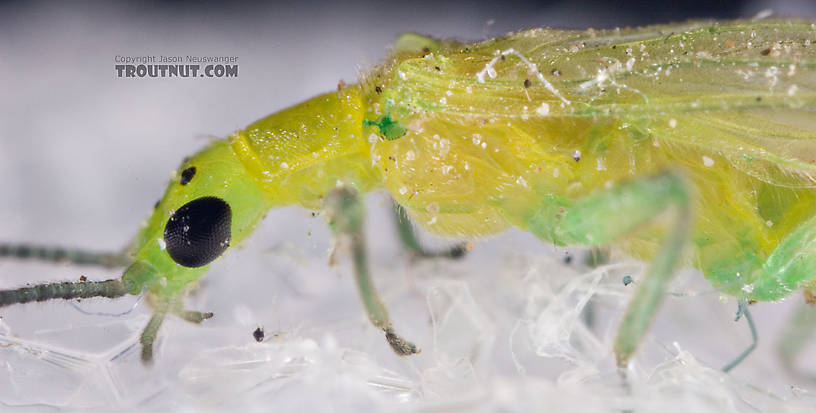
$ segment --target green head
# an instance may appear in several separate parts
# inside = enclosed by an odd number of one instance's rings
[[[171,296],[178,294],[185,286],[206,272],[209,264],[247,236],[266,209],[262,193],[234,152],[228,140],[221,140],[213,143],[182,163],[169,183],[167,190],[131,247],[134,262],[124,273],[123,280],[130,293],[137,294],[144,289],[156,295]]]
[[[131,248],[135,263],[125,271],[123,279],[131,293],[137,294],[145,288],[153,294],[168,297],[176,294],[207,271],[207,265],[246,237],[267,209],[274,206],[297,204],[318,208],[323,196],[342,179],[365,191],[377,182],[377,175],[368,168],[370,152],[367,141],[361,137],[363,106],[359,87],[349,87],[342,90],[321,95],[262,119],[227,139],[215,142],[182,163],[170,182],[166,191]]]

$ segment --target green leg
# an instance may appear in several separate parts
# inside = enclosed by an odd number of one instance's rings
[[[753,282],[740,286],[744,300],[737,315],[737,319],[744,313],[751,329],[753,341],[751,345],[735,360],[724,367],[724,371],[730,370],[745,358],[756,346],[758,340],[755,326],[747,310],[746,301],[773,301],[781,299],[798,289],[802,283],[812,280],[816,271],[816,256],[813,252],[816,248],[816,217],[812,217],[801,224],[785,238],[762,264],[747,272]],[[783,342],[783,357],[795,357],[799,350],[802,334],[809,334],[815,326],[809,324],[806,318],[807,310],[803,310],[794,319],[794,327],[786,333]],[[724,280],[731,279],[738,283],[741,279],[734,277],[733,270],[703,269],[710,278]],[[806,290],[806,298],[810,294]]]
[[[0,307],[16,304],[21,304],[35,301],[39,302],[54,299],[69,299],[98,297],[115,298],[128,294],[133,288],[132,282],[119,279],[99,281],[66,282],[43,284],[9,290],[0,290]],[[212,312],[203,312],[184,310],[179,300],[162,299],[156,306],[154,314],[143,331],[140,340],[142,347],[142,361],[149,365],[153,357],[153,345],[158,331],[167,313],[171,309],[174,314],[187,321],[195,323],[199,323],[214,316]]]
[[[215,315],[211,312],[203,312],[187,310],[183,308],[180,301],[173,307],[173,314],[180,318],[184,320],[195,324],[199,324],[205,320],[212,318]]]
[[[153,315],[144,329],[139,340],[142,346],[141,360],[146,364],[151,364],[153,359],[153,345],[159,329],[161,326],[170,307],[170,302],[166,300],[162,300],[158,305]]]
[[[755,282],[749,286],[751,291],[748,299],[760,301],[773,301],[781,299],[800,288],[800,283],[813,279],[816,272],[816,245],[816,215],[800,225],[782,241],[764,263]]]
[[[326,200],[327,217],[331,228],[335,235],[346,237],[351,243],[354,264],[356,275],[356,283],[366,312],[372,324],[385,332],[387,341],[398,355],[409,355],[419,352],[415,345],[405,340],[396,334],[390,321],[387,309],[380,298],[370,277],[366,255],[365,241],[363,232],[364,208],[361,198],[356,190],[344,186],[340,186],[329,193]]]
[[[431,258],[442,257],[456,259],[463,257],[467,252],[467,245],[464,243],[451,247],[447,250],[433,251],[425,250],[420,244],[417,238],[411,221],[404,208],[395,202],[394,205],[394,218],[397,226],[399,237],[403,247],[419,258]]]
[[[127,254],[121,253],[106,253],[75,249],[68,249],[57,247],[50,247],[36,246],[21,244],[0,244],[0,257],[8,257],[20,259],[34,260],[59,263],[63,262],[84,265],[97,266],[107,268],[117,268],[126,266],[131,263],[131,259]]]
[[[745,286],[741,289],[747,292],[746,300],[773,301],[781,299],[800,288],[800,284],[813,279],[816,269],[816,256],[813,252],[816,247],[816,217],[813,217],[803,223],[786,237],[776,248],[759,269],[752,275],[756,279],[750,284]],[[803,310],[794,318],[795,332],[791,330],[786,332],[783,341],[783,359],[787,364],[797,355],[803,340],[801,338],[813,331],[813,322],[807,320],[807,310]],[[745,314],[752,332],[753,342],[749,348],[735,360],[724,367],[724,371],[728,371],[735,366],[756,347],[757,337],[756,330],[750,315],[745,307]],[[811,293],[806,291],[806,298]]]
[[[687,240],[690,217],[690,197],[685,179],[672,171],[640,178],[574,201],[549,196],[537,210],[524,212],[505,210],[506,216],[539,237],[561,245],[601,245],[606,244],[652,221],[667,210],[673,212],[673,219],[666,235],[666,239],[657,254],[645,277],[641,280],[619,327],[615,343],[615,349],[618,365],[623,366],[633,354],[656,312],[679,261],[683,247]]]
[[[592,268],[596,268],[609,262],[611,253],[609,248],[597,246],[593,246],[585,258],[584,262],[588,267]]]
[[[586,266],[593,269],[605,264],[608,263],[610,256],[610,249],[597,246],[593,246],[585,258],[584,262]],[[582,317],[585,323],[591,330],[595,325],[595,301],[591,298],[586,304],[582,313]]]
[[[742,288],[745,291],[749,291],[747,299],[762,301],[773,301],[781,299],[798,289],[802,283],[813,280],[816,269],[816,256],[813,252],[816,248],[816,215],[801,224],[780,243],[758,271],[755,282]],[[816,328],[816,316],[812,308],[803,308],[795,315],[791,324],[784,333],[780,349],[785,365],[790,367],[806,341]],[[816,303],[811,291],[805,290],[806,301],[810,304]]]
[[[213,317],[213,312],[206,312],[192,311],[184,309],[181,298],[178,297],[174,298],[160,298],[154,302],[155,310],[153,315],[147,325],[144,329],[140,338],[140,342],[142,346],[142,361],[146,364],[152,363],[153,355],[153,344],[157,336],[159,330],[168,312],[184,320],[192,323],[199,324],[205,320]]]

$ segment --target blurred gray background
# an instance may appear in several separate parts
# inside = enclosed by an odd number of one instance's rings
[[[749,17],[767,8],[780,15],[816,16],[816,5],[808,0],[728,1],[715,6],[706,1],[664,2],[547,1],[461,2],[351,2],[331,5],[310,1],[263,4],[256,2],[0,2],[0,242],[22,242],[108,250],[122,248],[136,232],[182,158],[204,146],[211,137],[223,137],[261,117],[322,92],[334,89],[340,80],[350,83],[386,55],[393,38],[405,31],[477,41],[528,27],[605,28],[703,18]],[[243,249],[219,261],[201,285],[211,292],[191,297],[190,306],[217,312],[210,326],[226,328],[237,323],[241,335],[218,342],[200,329],[172,320],[162,331],[204,341],[203,346],[248,342],[255,325],[262,322],[270,330],[289,333],[305,323],[318,332],[322,316],[327,325],[346,316],[364,324],[352,282],[345,269],[329,270],[324,260],[331,243],[323,219],[292,208],[272,212]],[[97,332],[85,334],[103,318],[83,315],[60,302],[3,309],[0,332],[81,352],[104,352],[119,342]],[[163,55],[222,55],[239,57],[239,77],[229,79],[117,79],[114,56]],[[677,339],[669,333],[682,329],[691,339],[682,345],[705,353],[704,362],[722,365],[748,344],[743,325],[730,334],[710,326],[694,330],[695,322],[709,317],[728,324],[733,310],[719,305],[716,318],[705,310],[686,325],[657,326],[668,342]],[[29,282],[76,279],[83,274],[99,279],[118,275],[101,270],[0,261],[0,289]],[[401,256],[390,224],[385,196],[375,196],[369,204],[371,247],[375,268],[387,267]],[[506,248],[542,254],[564,254],[512,230],[495,241],[480,243],[469,260],[500,260]],[[767,378],[779,370],[770,362],[734,375],[773,391],[786,391],[790,382]],[[790,306],[757,305],[761,329],[777,330]],[[3,403],[60,405],[52,399],[37,399],[23,387],[3,396]],[[122,335],[131,339],[150,314],[142,305]],[[99,311],[125,311],[134,300],[106,305],[91,304]],[[385,347],[376,332],[369,333],[364,349]],[[169,357],[184,350],[164,351],[170,377],[174,374]],[[274,290],[281,279],[296,293]],[[760,349],[772,355],[772,341],[765,341]],[[399,370],[401,361],[388,359],[384,364]],[[423,334],[422,314],[413,334]],[[289,311],[298,299],[305,310]],[[340,345],[354,347],[356,343],[342,340]],[[117,330],[115,321],[104,328]]]

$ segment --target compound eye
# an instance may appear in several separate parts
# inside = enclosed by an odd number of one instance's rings
[[[208,264],[223,254],[229,245],[231,236],[231,207],[223,200],[216,197],[202,197],[189,202],[177,210],[167,221],[164,232],[164,238],[167,252],[176,263],[186,267],[200,267]]]

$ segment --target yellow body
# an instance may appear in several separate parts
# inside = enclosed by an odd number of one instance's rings
[[[545,196],[575,199],[650,172],[676,168],[688,175],[695,189],[694,264],[708,273],[730,273],[733,277],[711,279],[716,287],[735,293],[748,279],[735,282],[736,277],[750,277],[749,268],[765,261],[783,238],[816,211],[814,183],[816,152],[816,75],[813,69],[816,47],[806,43],[816,32],[809,22],[772,21],[765,23],[692,23],[682,27],[651,27],[637,30],[601,32],[536,29],[470,45],[427,41],[400,46],[388,62],[367,75],[360,84],[327,94],[261,120],[230,138],[234,149],[265,194],[270,207],[292,203],[318,209],[323,195],[340,181],[364,191],[385,187],[421,226],[434,233],[459,238],[491,235],[513,225],[526,229],[517,217],[537,207]],[[640,231],[626,242],[630,253],[647,258],[660,243],[662,228],[658,225]],[[389,136],[382,119],[397,125],[398,131]]]
[[[483,237],[513,226],[529,231],[529,219],[546,201],[569,202],[652,172],[678,170],[693,184],[693,263],[721,290],[737,295],[758,276],[756,271],[787,235],[816,213],[816,121],[816,45],[816,30],[811,22],[769,21],[763,22],[703,22],[612,31],[566,31],[534,29],[475,44],[448,43],[410,35],[400,38],[391,57],[356,84],[312,99],[258,121],[186,161],[179,170],[192,166],[214,178],[183,187],[174,181],[136,244],[136,261],[168,261],[150,240],[159,237],[168,215],[197,196],[222,194],[232,207],[242,209],[240,231],[233,230],[233,245],[242,240],[268,208],[292,204],[320,209],[325,195],[340,182],[364,192],[384,188],[404,207],[419,225],[436,234],[457,238]],[[639,229],[622,243],[626,250],[639,258],[651,258],[665,234],[661,222]],[[181,285],[201,275],[205,269],[182,274],[167,276]],[[748,295],[752,299],[777,299],[780,292]],[[563,242],[548,233],[535,234],[558,245]],[[159,273],[166,274],[174,264],[170,262]]]

